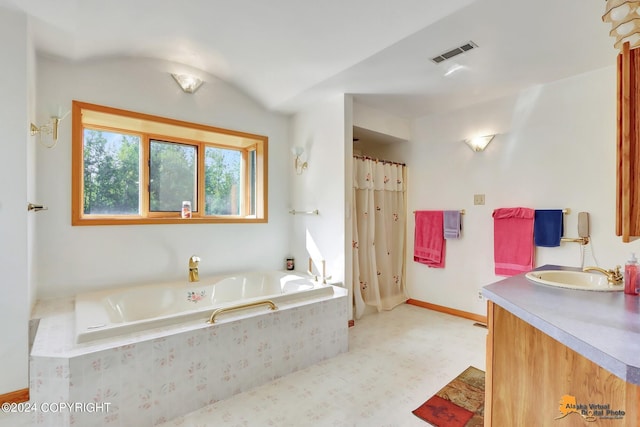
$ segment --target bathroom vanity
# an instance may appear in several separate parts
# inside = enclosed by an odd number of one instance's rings
[[[485,426],[640,426],[640,297],[626,295],[622,292],[599,292],[557,288],[532,282],[522,274],[483,287],[483,294],[488,300],[488,321]],[[573,268],[556,266],[545,266],[538,269],[577,270]]]

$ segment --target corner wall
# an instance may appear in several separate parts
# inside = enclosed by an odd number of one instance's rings
[[[27,257],[28,269],[29,297],[28,297],[30,309],[33,309],[37,299],[37,270],[36,247],[36,212],[30,212],[27,217],[27,242],[28,253]],[[36,102],[37,89],[36,85],[37,63],[36,54],[31,35],[28,35],[27,44],[27,99],[28,115],[30,122],[36,120]],[[36,140],[28,134],[27,141],[27,202],[38,203],[36,183],[37,171],[36,157],[37,147]]]
[[[320,267],[320,261],[324,259],[326,263],[327,275],[331,276],[333,281],[342,281],[351,294],[351,252],[345,252],[351,241],[350,226],[350,207],[347,201],[352,198],[345,188],[351,185],[351,177],[347,159],[351,162],[352,97],[339,94],[296,113],[292,118],[291,131],[291,146],[304,146],[305,152],[303,159],[308,162],[308,168],[299,175],[295,173],[293,166],[294,158],[289,149],[287,166],[290,182],[291,202],[290,209],[305,211],[319,210],[320,215],[291,215],[292,227],[292,238],[290,247],[296,263],[296,270],[307,271],[307,259],[312,256],[316,264],[315,271]],[[349,308],[349,318],[352,319],[351,302]]]
[[[408,217],[408,245],[407,274],[408,291],[411,298],[482,315],[486,314],[486,303],[478,298],[478,289],[503,277],[494,275],[493,254],[493,210],[500,207],[522,206],[537,209],[571,208],[571,214],[565,217],[565,236],[576,237],[578,211],[590,212],[592,246],[586,248],[585,265],[595,265],[593,254],[602,268],[610,268],[624,264],[631,251],[639,252],[640,243],[623,244],[615,234],[615,178],[616,156],[615,140],[616,94],[616,74],[614,66],[548,84],[533,87],[515,96],[500,99],[444,114],[424,117],[414,122],[413,138],[398,155],[408,164],[408,211],[427,209],[465,209],[462,239],[447,241],[446,269],[432,269],[413,261],[414,215]],[[552,264],[581,266],[581,247],[575,243],[562,243],[559,248],[536,248],[536,266]],[[473,134],[498,133],[485,152],[474,153],[461,141]],[[486,194],[486,205],[473,206],[473,194]]]
[[[28,387],[28,325],[30,310],[30,295],[28,251],[27,172],[27,144],[31,143],[28,133],[28,102],[30,66],[29,56],[30,48],[27,29],[27,18],[23,13],[11,11],[0,7],[0,50],[3,62],[3,77],[0,83],[0,128],[2,132],[2,154],[0,158],[0,181],[2,185],[0,196],[0,331],[1,338],[0,351],[0,395],[17,391]]]

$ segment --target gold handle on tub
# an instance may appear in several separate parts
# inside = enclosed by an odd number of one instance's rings
[[[278,310],[277,306],[270,300],[263,300],[229,307],[225,307],[217,309],[212,313],[207,323],[212,324],[215,322],[215,317],[220,314],[227,312],[235,311],[247,308],[255,307],[264,305],[268,305],[271,310]]]

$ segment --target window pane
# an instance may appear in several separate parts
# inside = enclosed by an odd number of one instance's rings
[[[73,226],[86,225],[176,224],[244,222],[249,223],[267,223],[267,171],[268,137],[192,123],[180,122],[167,118],[80,102],[73,100],[72,143],[71,179],[72,197],[71,222]],[[186,199],[192,203],[193,221],[183,221],[180,217],[181,205]]]
[[[248,153],[249,155],[249,181],[248,185],[250,193],[250,206],[248,210],[250,215],[256,215],[256,152],[257,151],[253,150]]]
[[[150,144],[150,212],[177,212],[181,210],[183,201],[191,201],[192,211],[197,211],[197,148],[190,145],[164,142],[152,140]]]
[[[83,169],[84,187],[84,214],[107,214],[126,215],[139,214],[140,186],[140,136],[103,131],[83,129],[83,147],[84,165]]]
[[[205,147],[205,215],[240,215],[241,198],[240,183],[242,156],[240,151],[236,150],[211,147]]]

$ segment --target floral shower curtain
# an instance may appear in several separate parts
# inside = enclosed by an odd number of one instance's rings
[[[354,207],[353,222],[353,273],[355,317],[360,319],[367,305],[375,306],[378,311],[389,310],[406,301],[405,284],[403,275],[405,258],[405,224],[406,220],[405,205],[405,166],[400,164],[359,157],[354,157],[353,178],[354,187],[352,203]]]

